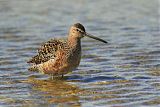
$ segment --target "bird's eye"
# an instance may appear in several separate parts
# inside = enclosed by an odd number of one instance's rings
[[[80,32],[77,28],[76,30],[79,32]]]

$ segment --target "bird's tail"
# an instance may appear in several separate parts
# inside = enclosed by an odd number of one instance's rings
[[[38,72],[38,66],[37,65],[33,65],[29,68],[28,69],[29,71]]]

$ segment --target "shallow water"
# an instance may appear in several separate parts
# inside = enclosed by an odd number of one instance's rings
[[[100,106],[141,106],[139,105],[148,106],[160,106],[160,43],[158,15],[158,0],[125,0],[121,1],[115,0],[101,0],[97,1],[93,0],[81,0],[77,1],[73,0],[36,0],[32,1],[28,0],[4,0],[0,2],[0,71],[0,106],[70,106],[83,106],[87,107]],[[29,66],[26,62],[32,56],[36,54],[36,50],[42,42],[46,42],[49,38],[60,37],[64,37],[63,35],[67,35],[69,27],[76,22],[81,22],[86,28],[87,32],[88,32],[106,40],[110,43],[106,45],[100,42],[86,38],[82,39],[83,54],[80,66],[76,70],[71,73],[66,75],[64,79],[55,78],[52,80],[49,76],[31,72],[27,70]],[[54,36],[56,35],[60,35],[62,36]]]

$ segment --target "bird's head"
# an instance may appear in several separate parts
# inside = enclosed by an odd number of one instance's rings
[[[86,32],[84,26],[82,24],[78,23],[77,23],[73,25],[72,25],[69,32],[69,36],[71,36],[71,37],[80,39],[86,36],[87,37],[98,40],[102,42],[106,43],[108,42],[104,40],[94,36]]]
[[[83,38],[85,33],[85,29],[83,25],[79,23],[75,23],[77,24],[72,25],[69,32],[69,35],[76,38]]]

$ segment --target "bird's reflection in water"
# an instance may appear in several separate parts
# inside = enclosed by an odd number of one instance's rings
[[[67,104],[75,106],[76,104],[76,106],[80,106],[79,100],[78,93],[81,93],[83,90],[79,88],[79,87],[72,84],[66,81],[66,78],[62,78],[64,79],[58,77],[56,78],[51,78],[43,80],[41,79],[36,79],[35,77],[31,77],[29,78],[28,78],[27,82],[30,84],[32,84],[32,90],[37,91],[39,92],[40,100],[43,100],[44,99],[46,103],[51,104],[58,104],[58,105],[60,104],[61,106],[65,106]],[[63,105],[64,103],[65,105]]]

